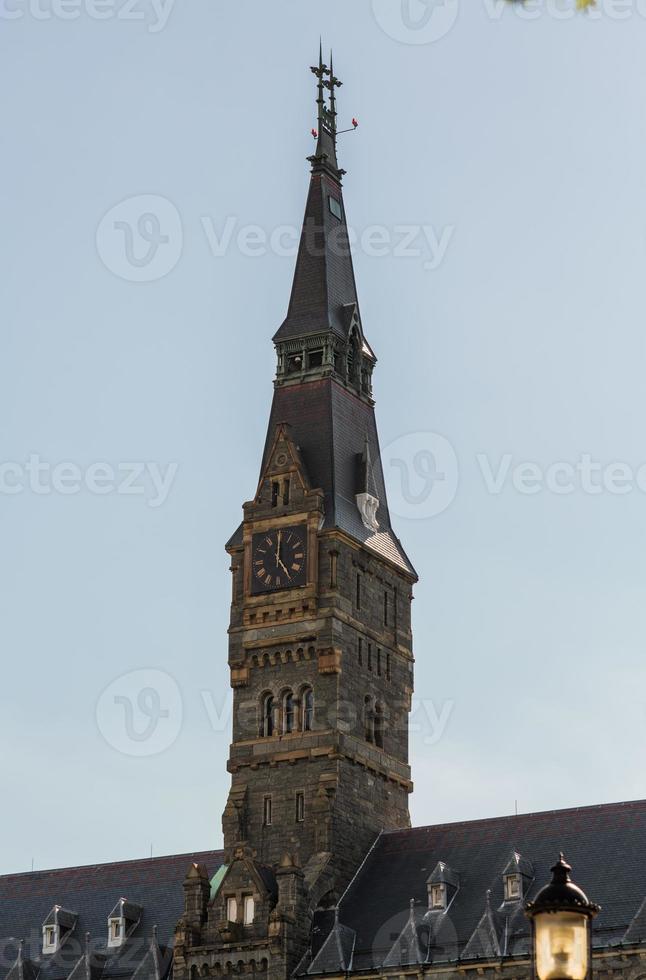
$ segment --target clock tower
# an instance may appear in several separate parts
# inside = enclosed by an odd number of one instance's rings
[[[186,912],[178,927],[174,971],[179,978],[194,967],[203,975],[239,962],[277,977],[290,976],[311,941],[312,914],[334,906],[381,830],[409,827],[408,796],[412,789],[408,759],[408,719],[413,682],[410,611],[415,572],[391,526],[375,420],[372,381],[376,358],[365,334],[357,296],[336,147],[336,92],[341,83],[320,56],[316,66],[318,121],[306,209],[287,314],[273,338],[277,359],[273,399],[258,484],[253,499],[243,505],[243,521],[226,546],[231,559],[232,590],[228,661],[234,697],[232,739],[228,764],[232,784],[223,816],[225,863],[211,883],[197,866],[186,879]]]

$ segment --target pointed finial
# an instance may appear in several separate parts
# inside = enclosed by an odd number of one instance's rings
[[[157,928],[158,928],[156,924],[153,924],[152,929],[152,937],[155,942],[157,939]]]
[[[337,904],[334,911],[335,913],[335,925],[338,925],[339,921],[339,908]]]
[[[490,911],[490,909],[491,889],[487,889],[486,894],[486,911]]]

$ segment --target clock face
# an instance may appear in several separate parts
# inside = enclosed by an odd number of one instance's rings
[[[254,534],[252,540],[252,567],[251,572],[252,592],[259,593],[305,585],[307,580],[306,565],[306,528],[302,526],[290,526]]]

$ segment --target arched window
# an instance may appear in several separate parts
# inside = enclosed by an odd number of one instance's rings
[[[292,691],[287,691],[283,697],[283,732],[286,734],[291,733],[294,729],[294,699]]]
[[[313,727],[314,713],[314,696],[311,688],[305,688],[302,694],[302,712],[301,727],[303,732],[312,731]]]
[[[374,726],[374,740],[377,747],[382,748],[384,747],[384,715],[382,703],[378,702],[375,707]]]
[[[262,704],[262,714],[261,735],[265,737],[271,737],[274,733],[274,697],[270,694],[266,694],[263,699]]]
[[[360,353],[359,344],[356,332],[353,330],[348,342],[347,351],[347,380],[352,384],[357,385],[359,381],[360,365]]]
[[[372,697],[366,694],[364,701],[364,734],[366,741],[373,743],[375,739],[375,717],[373,708]]]

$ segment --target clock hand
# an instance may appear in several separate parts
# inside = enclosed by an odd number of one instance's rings
[[[277,536],[277,541],[276,552],[275,556],[277,564],[281,564],[280,555],[280,547],[281,543],[282,531],[279,530]]]
[[[291,580],[291,577],[288,570],[279,557],[278,562],[278,563],[284,571],[289,579]]]

